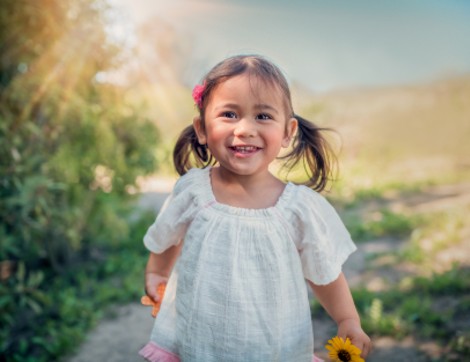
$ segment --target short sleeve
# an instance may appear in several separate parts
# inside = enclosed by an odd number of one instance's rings
[[[196,202],[197,192],[192,188],[191,179],[193,175],[187,174],[178,180],[172,192],[165,201],[155,221],[148,229],[144,237],[144,244],[149,251],[159,254],[163,252],[172,246],[176,245],[183,239],[189,225],[197,209],[197,200]]]
[[[297,197],[297,201],[294,206],[295,220],[294,224],[296,237],[296,244],[301,260],[304,277],[315,284],[320,285],[328,284],[337,279],[342,269],[342,265],[353,251],[357,249],[350,235],[335,209],[325,198],[316,192],[304,186],[299,186]]]

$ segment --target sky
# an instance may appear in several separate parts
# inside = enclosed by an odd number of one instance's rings
[[[121,32],[129,35],[138,23],[160,18],[189,39],[192,45],[192,54],[188,59],[186,83],[195,83],[214,65],[228,56],[243,53],[262,54],[276,63],[284,72],[290,82],[297,82],[314,91],[325,91],[363,87],[375,87],[421,83],[470,73],[470,1],[461,0],[284,0],[109,0],[120,13]]]

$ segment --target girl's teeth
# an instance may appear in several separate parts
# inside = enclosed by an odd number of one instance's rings
[[[233,147],[235,151],[239,152],[244,153],[252,152],[256,150],[256,147],[248,146],[241,146],[239,147]]]

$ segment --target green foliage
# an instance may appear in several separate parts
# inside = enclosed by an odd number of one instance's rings
[[[386,291],[378,292],[372,292],[365,289],[358,289],[353,291],[353,296],[362,317],[363,328],[373,335],[386,335],[401,338],[413,334],[423,339],[428,338],[434,338],[455,349],[463,349],[468,348],[468,339],[469,328],[455,328],[463,320],[467,320],[470,316],[470,269],[456,267],[445,273],[435,274],[430,277],[415,277],[410,280],[406,287],[397,286]]]
[[[450,271],[424,276],[404,277],[398,284],[388,284],[385,290],[376,293],[363,288],[353,291],[354,298],[362,317],[363,328],[374,336],[389,336],[399,339],[411,336],[419,343],[422,341],[439,343],[446,354],[441,358],[446,361],[457,361],[468,355],[469,328],[467,323],[462,321],[470,319],[470,298],[469,269],[456,263]],[[436,256],[445,249],[460,243],[465,243],[463,239],[468,212],[468,206],[450,204],[444,211],[422,210],[414,213],[411,208],[400,214],[391,211],[393,203],[398,204],[409,197],[425,200],[426,192],[418,189],[414,192],[408,189],[383,190],[373,189],[371,193],[363,192],[352,195],[350,203],[343,203],[343,211],[346,222],[356,240],[367,240],[386,236],[402,241],[400,248],[376,254],[371,258],[387,256],[378,263],[392,273],[401,271],[402,265],[420,264],[419,272],[436,270]],[[446,266],[439,263],[438,268],[446,270]]]
[[[132,231],[128,225],[129,203],[128,188],[134,184],[137,176],[155,171],[154,147],[159,136],[153,124],[126,101],[126,90],[111,84],[99,82],[99,75],[111,71],[119,61],[119,48],[107,38],[105,19],[107,7],[101,0],[51,0],[39,3],[32,0],[2,2],[0,11],[0,45],[2,49],[0,67],[0,290],[0,355],[9,357],[11,361],[52,360],[71,348],[96,319],[96,309],[111,301],[124,300],[132,287],[128,281],[119,281],[118,288],[101,288],[97,281],[112,275],[124,258],[123,251]]]
[[[460,242],[462,229],[466,223],[468,213],[467,209],[449,207],[446,211],[434,212],[426,215],[421,218],[419,227],[415,228],[412,233],[409,241],[405,248],[396,252],[397,260],[408,261],[423,265],[427,264],[432,265],[434,255],[448,247]]]
[[[387,236],[398,237],[406,236],[412,232],[414,226],[418,222],[418,218],[407,215],[396,213],[386,209],[376,212],[371,220],[365,220],[356,214],[345,218],[345,223],[354,240],[361,241]]]
[[[410,235],[417,226],[423,224],[424,220],[420,215],[413,215],[403,212],[397,212],[390,209],[390,200],[399,197],[404,199],[413,194],[419,193],[423,184],[413,183],[408,185],[401,183],[389,183],[385,185],[375,185],[367,188],[359,187],[360,188],[348,187],[340,184],[335,187],[331,196],[332,201],[339,209],[345,223],[354,240],[359,242],[384,237],[401,238]]]
[[[102,249],[100,254],[67,270],[59,277],[51,273],[38,272],[26,277],[25,267],[19,267],[15,276],[0,285],[0,306],[2,310],[0,317],[0,355],[10,355],[8,361],[28,361],[30,357],[35,361],[45,361],[56,360],[76,348],[83,339],[90,327],[94,326],[112,304],[138,300],[142,292],[142,285],[135,282],[143,279],[142,272],[146,261],[147,255],[141,243],[135,240],[141,240],[146,227],[151,223],[154,215],[144,215],[130,225],[129,239],[121,244]],[[21,313],[14,312],[21,309]]]
[[[423,277],[417,277],[414,279],[413,288],[418,292],[433,295],[463,295],[470,292],[470,271],[465,269],[460,269],[456,267],[447,272],[442,274],[434,274],[431,279]]]
[[[450,350],[458,357],[454,359],[449,359],[449,361],[460,361],[459,356],[466,356],[466,357],[470,356],[470,331],[466,331],[464,332],[459,332],[453,339],[449,345],[450,345]]]
[[[418,193],[425,187],[430,185],[431,181],[426,180],[418,182],[412,182],[381,180],[376,180],[373,184],[365,186],[361,184],[347,183],[342,179],[341,179],[333,185],[334,198],[335,202],[340,204],[347,209],[352,209],[357,208],[365,203],[372,202],[382,203],[386,202],[388,197],[393,196],[400,196],[404,197]],[[351,177],[354,181],[355,175],[349,175],[348,181]],[[364,172],[360,171],[355,171],[363,176]]]
[[[125,91],[111,85],[98,83],[95,78],[98,73],[106,71],[116,57],[116,49],[106,40],[103,23],[100,17],[101,3],[89,0],[78,2],[50,1],[47,7],[39,8],[33,0],[22,3],[8,2],[2,13],[4,22],[8,11],[13,19],[23,16],[22,21],[13,25],[21,39],[26,37],[40,49],[34,54],[28,49],[23,52],[8,35],[3,35],[2,43],[10,46],[5,54],[18,55],[15,59],[8,58],[8,63],[27,64],[25,73],[12,78],[4,77],[5,87],[1,89],[0,136],[0,171],[2,204],[0,211],[2,234],[6,235],[0,253],[0,260],[23,260],[29,268],[48,264],[57,270],[71,261],[73,255],[102,239],[114,242],[127,232],[119,214],[107,200],[109,193],[125,196],[127,187],[133,184],[137,176],[154,170],[156,166],[152,148],[157,138],[155,127],[125,102]],[[46,39],[39,38],[26,24],[38,22],[52,31],[45,33]],[[75,26],[83,33],[78,42]],[[9,69],[2,69],[2,73],[11,73]]]

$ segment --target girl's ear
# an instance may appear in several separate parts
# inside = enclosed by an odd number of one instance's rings
[[[207,142],[207,140],[204,127],[202,120],[200,116],[196,116],[193,120],[193,126],[197,136],[198,140],[198,142],[202,145],[206,144]]]
[[[287,122],[285,134],[285,136],[282,141],[281,145],[284,149],[285,148],[289,147],[292,138],[297,130],[298,126],[298,122],[296,118],[290,118]]]

